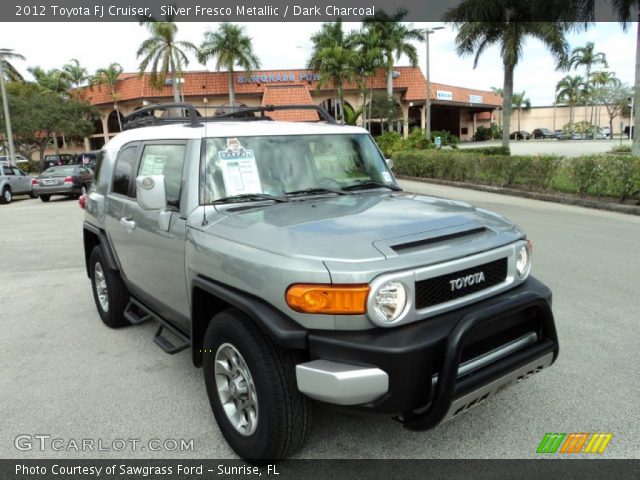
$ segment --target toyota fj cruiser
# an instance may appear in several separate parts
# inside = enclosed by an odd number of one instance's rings
[[[497,392],[552,365],[559,352],[549,289],[531,276],[531,245],[522,229],[496,214],[464,203],[402,191],[370,134],[361,128],[338,125],[324,109],[309,106],[251,107],[205,119],[189,104],[169,104],[140,110],[126,118],[125,131],[109,142],[99,154],[96,180],[87,198],[84,237],[86,267],[98,311],[105,325],[115,328],[152,319],[160,323],[153,341],[169,354],[191,347],[193,363],[202,368],[212,411],[225,438],[240,457],[252,459],[284,458],[301,447],[310,428],[310,400],[397,417],[409,429],[429,429],[483,402]],[[303,123],[267,121],[284,109],[312,109],[319,121]]]

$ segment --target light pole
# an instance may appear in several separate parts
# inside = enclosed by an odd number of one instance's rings
[[[434,31],[445,29],[441,26],[430,28],[426,27],[424,30],[426,45],[426,86],[425,109],[426,122],[425,123],[426,141],[431,142],[431,112],[430,89],[430,73],[429,60],[430,56],[429,43],[429,36],[436,32]]]

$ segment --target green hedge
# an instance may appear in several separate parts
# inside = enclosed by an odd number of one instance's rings
[[[527,188],[531,190],[558,191],[588,195],[614,197],[623,201],[630,198],[640,198],[640,158],[624,156],[600,155],[588,156],[571,159],[548,155],[532,156],[514,156],[480,153],[468,150],[448,151],[400,151],[393,154],[395,174],[473,183],[505,187]]]

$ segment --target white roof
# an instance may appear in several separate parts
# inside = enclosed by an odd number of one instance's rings
[[[254,121],[237,121],[223,122],[219,121],[203,122],[202,127],[191,127],[186,124],[174,124],[136,128],[122,132],[115,137],[104,147],[108,150],[118,150],[122,145],[131,141],[185,139],[195,139],[211,137],[232,137],[296,135],[355,134],[368,134],[367,130],[360,127],[320,123],[263,121],[258,120]]]

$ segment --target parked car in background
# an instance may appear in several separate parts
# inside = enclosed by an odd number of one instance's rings
[[[512,133],[511,132],[510,137],[511,139],[520,140],[528,140],[531,138],[531,134],[529,132],[525,131],[516,131]]]
[[[633,138],[634,133],[634,129],[629,126],[626,126],[624,129],[624,136],[628,138],[629,137],[630,129],[631,131],[631,138]]]
[[[565,133],[563,130],[559,129],[558,129],[554,131],[554,136],[559,140],[567,140],[571,139],[571,135],[569,133]]]
[[[72,154],[52,154],[48,155],[45,155],[44,160],[43,171],[50,167],[55,166],[67,165],[73,162],[76,157]]]
[[[602,134],[605,138],[610,139],[611,137],[611,131],[609,127],[602,127],[600,130]]]
[[[92,151],[76,154],[72,163],[76,165],[82,165],[91,169],[91,170],[95,170],[95,168],[97,161],[99,150],[95,150],[97,151]]]
[[[12,202],[14,194],[15,195],[27,194],[33,197],[31,181],[31,177],[25,172],[14,166],[9,166],[8,160],[0,160],[0,203],[7,204]]]
[[[533,130],[532,135],[534,139],[540,138],[541,139],[555,139],[556,137],[555,133],[552,131],[546,128],[539,128]]]
[[[33,191],[44,202],[49,202],[51,195],[59,195],[77,198],[86,193],[94,178],[93,173],[89,168],[79,165],[64,165],[51,167],[47,169],[39,176],[32,179]]]

